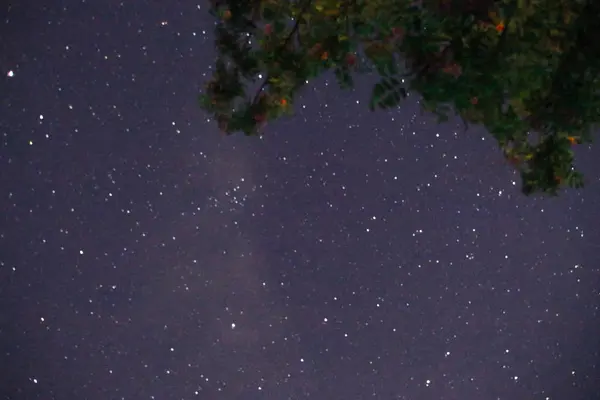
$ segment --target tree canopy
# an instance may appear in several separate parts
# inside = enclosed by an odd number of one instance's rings
[[[470,124],[483,125],[496,140],[505,157],[521,174],[523,194],[539,192],[556,195],[562,187],[583,187],[583,175],[575,168],[573,146],[590,141],[600,118],[600,28],[600,0],[211,0],[211,12],[217,19],[215,33],[218,55],[213,75],[200,96],[201,107],[213,115],[224,135],[242,131],[247,135],[261,135],[261,128],[268,121],[292,114],[298,91],[312,79],[332,69],[341,88],[351,88],[356,77],[362,74],[376,74],[378,81],[373,88],[369,104],[371,110],[398,107],[410,91],[422,96],[421,106],[444,122],[453,113],[461,117],[466,127]]]

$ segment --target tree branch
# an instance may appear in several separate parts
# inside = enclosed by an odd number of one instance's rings
[[[302,14],[306,12],[312,1],[313,0],[307,0],[304,5],[292,29],[278,50],[284,49],[292,38],[299,28],[300,23]],[[255,104],[259,96],[262,91],[266,86],[271,76],[268,73],[261,85],[258,89],[253,99],[252,104]]]

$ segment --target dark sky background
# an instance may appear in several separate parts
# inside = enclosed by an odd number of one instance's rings
[[[354,92],[340,92],[331,76],[309,85],[299,100],[296,117],[268,125],[265,138],[225,137],[197,106],[197,95],[214,65],[213,24],[205,1],[61,1],[37,0],[2,7],[0,35],[0,188],[0,391],[3,399],[81,400],[146,399],[485,400],[600,399],[600,166],[598,146],[578,146],[578,161],[589,182],[583,191],[570,191],[557,198],[527,198],[521,195],[519,178],[504,161],[493,139],[479,127],[464,132],[458,121],[438,126],[432,117],[421,114],[414,96],[395,111],[370,113],[366,106],[372,81],[363,80]]]

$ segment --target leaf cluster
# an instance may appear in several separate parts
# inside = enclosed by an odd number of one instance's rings
[[[507,161],[521,173],[524,194],[540,192],[555,195],[562,186],[583,187],[584,179],[574,166],[573,145],[591,141],[591,133],[600,121],[600,32],[595,26],[600,19],[600,2],[591,0],[212,0],[211,13],[218,19],[215,30],[218,55],[213,76],[200,97],[202,108],[214,115],[224,133],[243,132],[247,135],[260,135],[265,122],[293,113],[293,102],[300,89],[313,78],[332,69],[341,88],[352,88],[356,75],[377,74],[380,80],[374,85],[369,103],[370,110],[398,107],[411,91],[422,96],[422,106],[444,122],[452,112],[459,115],[467,128],[470,124],[482,124],[497,141]]]

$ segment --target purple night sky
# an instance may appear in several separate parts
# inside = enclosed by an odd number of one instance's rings
[[[588,181],[585,190],[564,192],[559,198],[523,197],[518,176],[504,160],[494,139],[481,128],[464,129],[458,119],[442,125],[421,111],[414,94],[395,111],[369,113],[367,103],[374,77],[364,77],[354,91],[341,92],[331,75],[310,83],[297,101],[297,116],[269,124],[264,137],[223,136],[197,105],[198,91],[210,76],[215,56],[208,2],[142,0],[133,2],[40,0],[2,6],[0,32],[0,398],[14,400],[195,400],[591,400],[600,398],[600,221],[600,166],[598,146],[578,146],[578,162]]]

